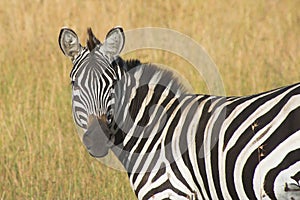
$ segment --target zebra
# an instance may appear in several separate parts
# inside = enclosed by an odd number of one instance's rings
[[[138,60],[124,60],[119,56],[125,44],[125,35],[122,27],[114,27],[107,33],[105,41],[101,43],[94,35],[90,27],[87,31],[88,37],[86,46],[82,46],[77,35],[72,29],[62,28],[58,37],[59,45],[64,55],[70,58],[73,64],[70,76],[72,88],[72,111],[75,124],[81,131],[79,135],[89,154],[96,158],[101,158],[107,155],[110,150],[114,153],[127,171],[131,186],[138,199],[279,199],[299,199],[300,193],[299,181],[300,159],[300,83],[295,84],[248,96],[234,96],[230,97],[196,94],[190,94],[175,76],[170,72],[149,63],[142,63]]]

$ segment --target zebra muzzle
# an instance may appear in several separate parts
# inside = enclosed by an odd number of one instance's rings
[[[93,157],[97,157],[98,158],[106,156],[108,153],[109,148],[113,145],[114,139],[113,135],[107,125],[106,118],[104,115],[100,116],[101,117],[91,116],[89,118],[89,122],[87,131],[84,133],[83,138],[83,142],[86,147],[88,151]]]

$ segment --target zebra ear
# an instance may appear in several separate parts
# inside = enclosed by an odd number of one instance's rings
[[[105,42],[104,43],[100,48],[100,49],[103,53],[109,57],[110,61],[114,60],[116,56],[118,56],[122,50],[124,46],[125,40],[125,36],[122,28],[120,27],[116,27],[112,29],[111,29],[106,36]]]
[[[72,30],[68,28],[62,28],[59,35],[58,41],[61,49],[64,54],[72,59],[74,59],[76,55],[80,52],[81,48],[77,34]]]

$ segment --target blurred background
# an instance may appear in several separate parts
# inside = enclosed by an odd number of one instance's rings
[[[181,1],[177,0],[153,1],[96,1],[68,0],[64,1],[54,0],[0,0],[0,199],[130,199],[134,198],[126,173],[112,169],[90,157],[80,141],[71,116],[71,92],[69,75],[72,65],[69,59],[64,56],[59,48],[57,38],[61,27],[68,26],[77,32],[84,45],[86,40],[86,27],[92,27],[95,34],[102,42],[108,30],[117,25],[121,25],[125,31],[145,27],[160,27],[173,29],[189,36],[202,45],[217,65],[224,83],[226,95],[249,95],[300,81],[300,2],[296,0],[285,1],[271,0],[262,1],[258,0],[200,1]],[[186,61],[177,56],[164,51],[142,50],[124,56],[124,58],[138,58],[143,62],[163,63],[174,69],[189,82],[197,93],[208,93],[203,80]]]

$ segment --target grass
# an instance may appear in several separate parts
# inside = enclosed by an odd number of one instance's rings
[[[82,41],[86,41],[86,27],[91,26],[99,39],[103,39],[108,30],[117,25],[122,25],[125,30],[149,26],[170,28],[190,36],[205,48],[217,65],[224,83],[227,95],[244,95],[255,93],[300,81],[300,12],[300,5],[298,1],[239,1],[235,0],[225,1],[175,1],[147,2],[95,1],[68,0],[63,3],[55,0],[33,1],[1,0],[0,5],[0,141],[0,199],[133,199],[134,195],[128,182],[126,173],[109,168],[88,155],[78,138],[71,114],[69,75],[71,64],[69,60],[63,56],[58,46],[57,39],[61,26],[67,26],[76,30]],[[145,62],[162,63],[171,67],[188,80],[196,92],[206,93],[207,89],[202,79],[187,62],[172,54],[160,51],[143,50],[124,56],[127,58],[136,57]]]

